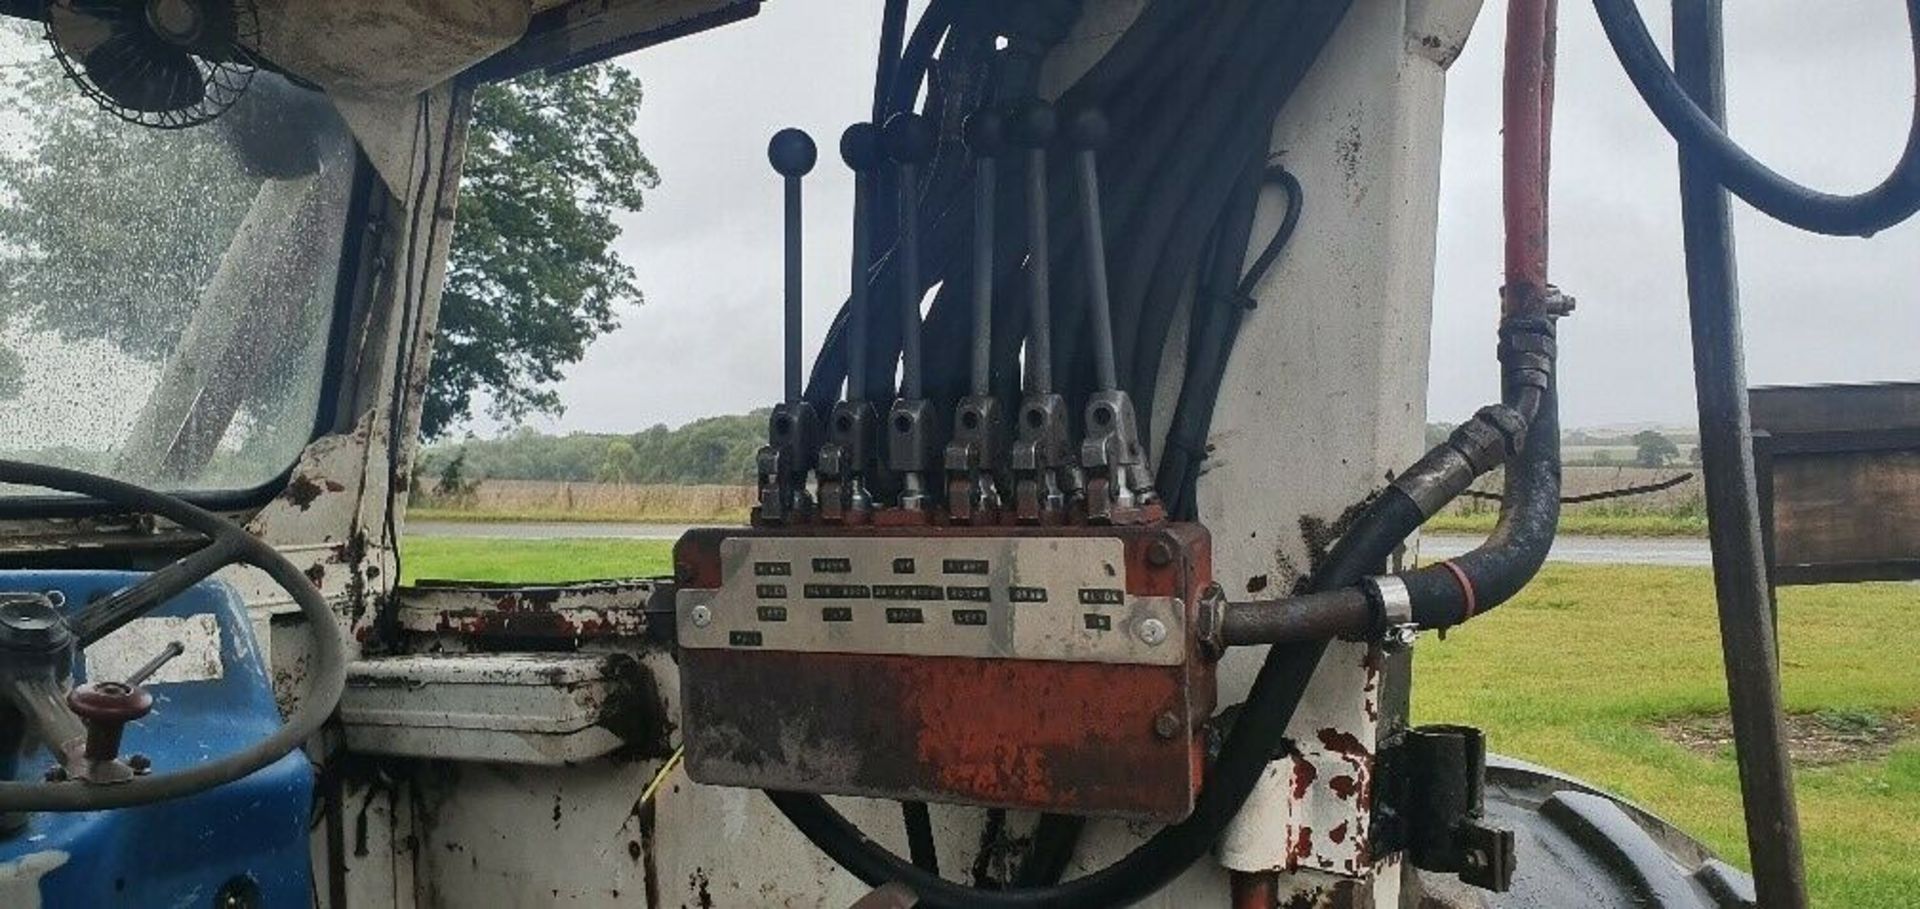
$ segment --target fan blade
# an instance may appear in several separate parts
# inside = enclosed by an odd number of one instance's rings
[[[186,51],[171,46],[144,33],[117,32],[86,55],[83,60],[86,75],[104,95],[116,103],[133,110],[154,113],[184,110],[200,103],[205,97],[205,87],[199,67]]]

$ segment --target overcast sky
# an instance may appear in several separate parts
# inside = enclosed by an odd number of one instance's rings
[[[663,180],[643,211],[626,219],[618,250],[637,270],[647,301],[623,313],[623,328],[597,342],[560,387],[567,414],[534,423],[545,430],[625,431],[761,406],[778,397],[779,187],[764,158],[765,140],[779,126],[800,125],[822,141],[822,164],[807,181],[808,349],[815,347],[845,286],[851,184],[833,151],[833,138],[868,108],[879,2],[777,0],[754,19],[625,57],[647,88],[637,129]],[[1554,280],[1580,299],[1579,315],[1562,328],[1563,404],[1569,426],[1649,422],[1690,425],[1693,413],[1673,147],[1619,70],[1587,2],[1563,3],[1553,195]],[[1781,172],[1830,190],[1856,191],[1879,179],[1899,154],[1913,100],[1912,64],[1902,5],[1888,0],[1728,3],[1730,113],[1735,135]],[[1755,384],[1920,379],[1920,224],[1911,223],[1869,240],[1817,238],[1773,223],[1736,202],[1750,378]],[[1492,0],[1449,78],[1429,418],[1456,421],[1493,396],[1492,337],[1500,272],[1498,133],[1503,4]],[[1667,4],[1642,3],[1664,47]]]

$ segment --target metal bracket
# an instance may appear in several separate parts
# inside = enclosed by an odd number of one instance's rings
[[[1425,871],[1456,874],[1464,884],[1495,892],[1505,892],[1510,887],[1516,864],[1513,832],[1488,825],[1484,816],[1485,742],[1481,730],[1466,726],[1434,725],[1413,728],[1380,751],[1373,825],[1377,854],[1405,849],[1409,863]]]
[[[1410,648],[1417,638],[1418,628],[1414,619],[1410,592],[1403,580],[1393,575],[1369,577],[1366,582],[1379,612],[1380,643],[1387,651],[1396,652]]]
[[[992,396],[971,396],[961,399],[957,407],[953,439],[946,447],[944,457],[948,485],[947,506],[950,517],[957,523],[992,523],[997,521],[1001,502],[996,474],[1005,464],[1007,446],[1005,421],[997,399]]]
[[[811,404],[802,400],[785,402],[775,405],[769,418],[768,429],[769,444],[760,449],[756,457],[759,486],[759,510],[756,518],[765,523],[782,523],[790,519],[804,519],[814,508],[806,486],[807,475],[814,469],[823,432],[821,422]]]
[[[1031,524],[1057,523],[1065,507],[1065,494],[1060,485],[1058,474],[1070,461],[1071,440],[1065,401],[1059,394],[1029,394],[1022,403],[1019,419],[1018,440],[1012,448],[1011,458],[1015,479],[1015,506],[1019,522]]]
[[[1151,490],[1150,483],[1143,482],[1149,473],[1134,408],[1126,391],[1098,391],[1089,398],[1085,413],[1087,434],[1081,446],[1081,465],[1088,471],[1087,506],[1089,520],[1098,523],[1118,522],[1144,503],[1140,494]]]

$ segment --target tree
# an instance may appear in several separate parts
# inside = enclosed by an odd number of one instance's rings
[[[1632,441],[1636,448],[1636,463],[1643,467],[1655,468],[1662,467],[1680,456],[1679,448],[1669,439],[1655,430],[1645,430],[1633,435]]]
[[[608,443],[605,456],[598,473],[599,482],[622,484],[634,483],[642,469],[632,443],[625,439],[615,439]]]
[[[50,330],[71,341],[104,341],[135,359],[158,364],[171,354],[261,185],[260,165],[288,143],[236,141],[235,124],[286,105],[328,109],[321,97],[263,73],[232,111],[209,126],[177,131],[139,130],[94,108],[44,55],[46,45],[23,24],[0,17],[0,231],[0,329]],[[634,272],[613,253],[619,212],[637,210],[659,178],[632,131],[643,93],[637,78],[617,65],[602,64],[555,76],[537,75],[477,90],[459,206],[423,416],[422,433],[435,438],[472,415],[483,398],[488,412],[508,422],[561,407],[552,386],[594,339],[617,326],[619,309],[640,302]],[[18,357],[0,346],[0,400],[18,390]]]
[[[562,410],[553,384],[564,367],[580,360],[592,340],[616,327],[619,307],[642,300],[632,271],[612,250],[620,231],[614,215],[642,208],[643,190],[658,186],[658,174],[641,150],[632,128],[643,96],[639,80],[620,66],[603,64],[556,76],[532,75],[506,84],[486,86],[477,91],[437,339],[422,423],[423,435],[434,438],[473,414],[476,393],[485,393],[490,415],[509,421]]]

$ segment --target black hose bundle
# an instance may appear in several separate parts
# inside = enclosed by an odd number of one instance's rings
[[[1100,166],[1111,272],[1114,328],[1121,381],[1148,426],[1155,406],[1187,407],[1183,438],[1204,438],[1211,415],[1210,373],[1223,367],[1238,321],[1206,326],[1213,340],[1190,365],[1179,400],[1153,399],[1163,352],[1181,297],[1210,269],[1209,258],[1237,258],[1250,244],[1251,218],[1237,215],[1260,191],[1242,175],[1261,171],[1270,123],[1339,19],[1346,5],[1282,0],[1221,0],[1207,16],[1195,16],[1176,0],[1159,0],[1146,8],[1113,48],[1058,100],[1060,108],[1098,107],[1112,123],[1113,136]],[[933,4],[906,47],[930,47],[940,28],[946,35],[937,63],[904,59],[888,92],[896,110],[921,89],[916,73],[947,71],[950,57],[977,63],[989,54],[994,36],[1012,29],[990,88],[975,82],[968,98],[953,97],[959,87],[929,80],[923,112],[944,122],[956,122],[981,102],[1004,106],[1033,95],[1039,60],[1078,15],[1078,0],[1010,4],[997,21],[991,4]],[[946,140],[918,189],[923,290],[938,287],[922,329],[928,337],[968,337],[971,318],[972,167],[960,144]],[[1070,412],[1077,412],[1094,385],[1081,232],[1072,203],[1071,161],[1064,152],[1050,159],[1054,363]],[[997,232],[992,358],[996,394],[1018,398],[1019,360],[1026,333],[1025,231],[1011,227]],[[869,272],[871,315],[867,356],[869,398],[892,388],[902,329],[892,254],[879,257]],[[929,399],[947,402],[967,393],[968,353],[965,345],[933,345],[926,350],[924,383]],[[816,407],[831,407],[847,374],[845,311],[824,342],[807,391]],[[1002,180],[995,215],[1001,225],[1023,224],[1022,180]],[[1195,306],[1193,320],[1217,324],[1219,313]]]
[[[1194,16],[1182,0],[1157,0],[1143,10],[1113,48],[1057,101],[1063,109],[1099,108],[1114,134],[1100,165],[1119,377],[1148,426],[1167,337],[1183,293],[1194,287],[1232,287],[1221,299],[1241,299],[1278,254],[1298,220],[1299,184],[1264,171],[1270,125],[1330,38],[1351,0],[1220,0],[1206,16]],[[1017,889],[990,891],[959,885],[887,853],[815,795],[769,793],[776,805],[815,845],[870,884],[904,881],[931,907],[1116,906],[1143,899],[1209,851],[1275,755],[1325,644],[1273,648],[1189,818],[1164,829],[1114,865],[1064,884],[1051,884],[1063,871],[1079,828],[1075,819],[1046,817],[1036,834],[1038,845]],[[983,104],[1005,105],[1034,96],[1039,62],[1078,16],[1079,0],[1013,3],[995,14],[992,4],[967,4],[962,11],[936,0],[906,47],[933,48],[932,32],[945,30],[938,62],[910,59],[880,68],[888,82],[877,93],[899,109],[920,92],[920,73],[930,74],[923,111],[940,122]],[[903,326],[891,253],[869,267],[868,389],[891,389],[903,327],[938,337],[968,337],[971,317],[971,163],[959,147],[945,143],[914,193],[919,224],[922,291],[939,286],[922,326]],[[1061,153],[1049,159],[1054,324],[1052,350],[1060,389],[1076,412],[1094,387],[1088,288],[1078,264],[1084,240],[1071,203],[1071,160]],[[1189,452],[1204,438],[1240,317],[1213,299],[1192,307],[1188,371],[1174,406],[1177,437]],[[1020,351],[1026,335],[1026,231],[996,231],[992,360],[995,392],[1010,400],[1018,397]],[[967,345],[932,345],[926,351],[923,381],[929,399],[950,402],[969,391]],[[837,399],[849,359],[844,307],[816,361],[807,397],[822,409]],[[1259,193],[1266,179],[1287,190],[1289,215],[1250,273],[1241,275]],[[1316,577],[1326,589],[1351,585],[1384,562],[1398,538],[1372,548],[1345,547]],[[990,92],[976,83],[972,99],[934,77],[956,59],[963,73],[990,53],[996,36],[1008,39]],[[1022,224],[1022,181],[1006,180],[996,198],[996,218],[1005,224]],[[1175,507],[1189,512],[1198,459],[1187,458],[1170,478]]]

